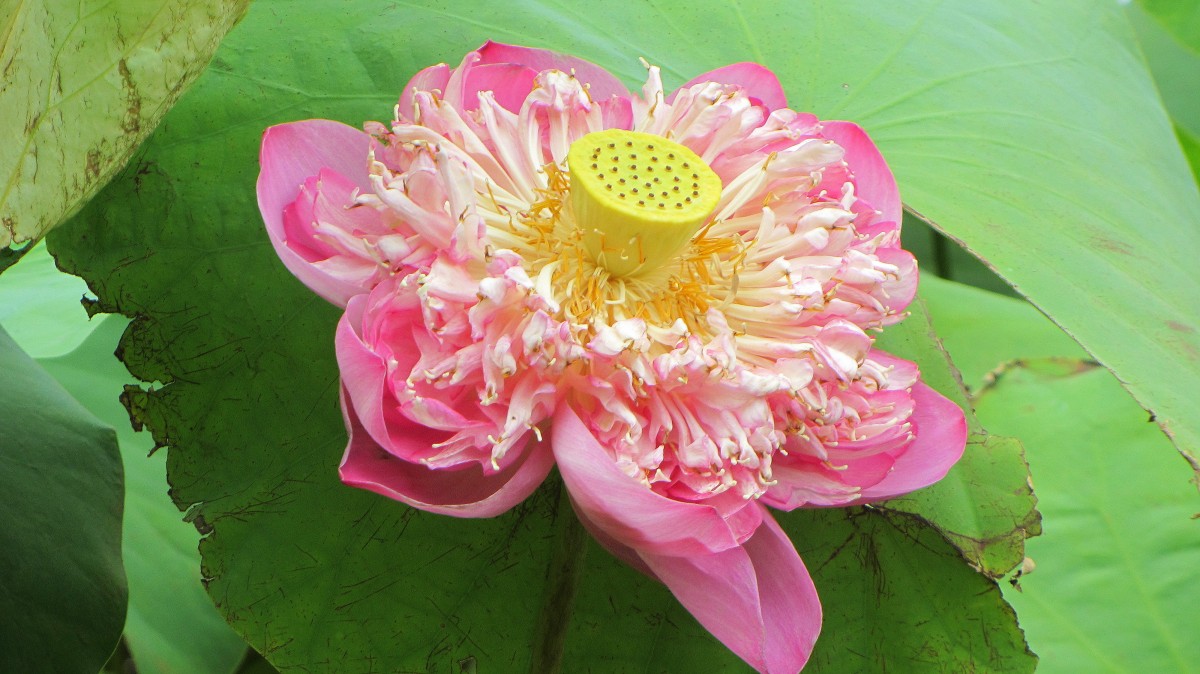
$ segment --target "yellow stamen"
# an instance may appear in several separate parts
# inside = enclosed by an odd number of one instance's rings
[[[690,149],[662,137],[638,132],[611,129],[588,134],[572,144],[567,159],[570,181],[571,204],[583,246],[595,262],[615,276],[633,276],[656,269],[680,252],[712,214],[720,198],[722,185],[719,177]]]

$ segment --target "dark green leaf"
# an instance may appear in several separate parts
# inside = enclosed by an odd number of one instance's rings
[[[1027,650],[1014,616],[995,583],[963,566],[958,552],[935,532],[918,521],[901,514],[854,508],[841,510],[795,512],[781,519],[805,560],[819,587],[834,585],[838,592],[821,594],[826,613],[825,627],[806,672],[917,672],[926,673],[997,672],[1033,672],[1039,660]],[[857,584],[845,585],[844,578],[858,578]]]
[[[0,481],[0,597],[0,672],[95,672],[103,666],[121,634],[127,595],[121,556],[122,472],[115,433],[81,406],[0,329]]]

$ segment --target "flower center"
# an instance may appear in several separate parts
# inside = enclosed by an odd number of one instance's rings
[[[720,201],[722,181],[701,158],[684,146],[659,136],[633,131],[610,129],[588,134],[571,144],[567,159],[571,189],[571,204],[584,248],[596,263],[615,276],[633,276],[656,269],[677,254],[692,238],[709,217]]]

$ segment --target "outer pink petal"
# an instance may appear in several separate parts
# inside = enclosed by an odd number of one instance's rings
[[[370,188],[367,176],[367,160],[371,139],[366,133],[343,124],[327,120],[308,120],[269,127],[264,133],[260,156],[260,173],[257,184],[258,204],[271,241],[278,255],[288,269],[312,290],[336,305],[344,306],[350,297],[369,290],[334,277],[315,267],[288,248],[284,225],[284,209],[295,200],[306,179],[318,175],[323,168],[338,173],[363,190]]]
[[[881,482],[862,490],[861,497],[863,501],[881,500],[904,494],[929,485],[943,478],[950,469],[962,457],[967,437],[967,427],[963,411],[954,403],[923,383],[919,382],[911,388],[916,407],[910,419],[916,438],[897,459],[891,471]],[[872,357],[878,359],[876,351]]]
[[[748,62],[742,62],[729,65],[701,74],[679,88],[684,89],[700,83],[711,82],[741,86],[750,98],[755,99],[770,111],[787,107],[786,97],[782,87],[774,73],[760,64]]]
[[[729,515],[729,521],[713,506],[673,500],[655,493],[620,470],[607,450],[602,447],[576,413],[567,405],[562,405],[555,415],[551,431],[551,441],[558,468],[576,506],[590,522],[620,543],[641,551],[674,555],[708,554],[737,547],[749,532],[738,526],[745,519]]]
[[[822,123],[822,135],[843,147],[846,153],[844,158],[855,175],[857,194],[882,213],[879,221],[900,223],[902,219],[902,206],[896,181],[890,169],[876,146],[863,129],[856,124],[844,121],[828,121]]]
[[[456,470],[434,470],[398,458],[378,445],[362,425],[343,391],[342,408],[350,439],[340,467],[341,478],[346,484],[366,489],[430,512],[460,517],[483,518],[499,515],[527,498],[545,479],[553,465],[553,455],[544,443],[536,443],[523,450],[523,456],[498,473],[487,475],[477,464]],[[394,429],[394,435],[407,443],[431,444],[446,435],[410,422],[406,427]]]
[[[820,631],[822,619],[820,602],[810,576],[791,542],[770,515],[764,515],[763,524],[743,546],[707,555],[669,556],[639,551],[646,564],[703,626],[729,648],[763,674],[795,674],[806,664]]]
[[[527,66],[536,71],[555,69],[566,72],[574,71],[576,78],[589,86],[592,99],[601,100],[614,96],[630,97],[629,91],[618,79],[603,68],[585,60],[547,50],[511,45],[489,41],[477,50],[481,56],[480,65],[498,63],[506,63]]]

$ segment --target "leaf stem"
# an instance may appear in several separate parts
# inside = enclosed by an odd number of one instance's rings
[[[573,605],[586,551],[586,533],[573,510],[566,488],[560,481],[557,506],[554,517],[554,536],[550,558],[548,564],[545,591],[530,667],[530,674],[560,674],[562,667],[562,659]]]

